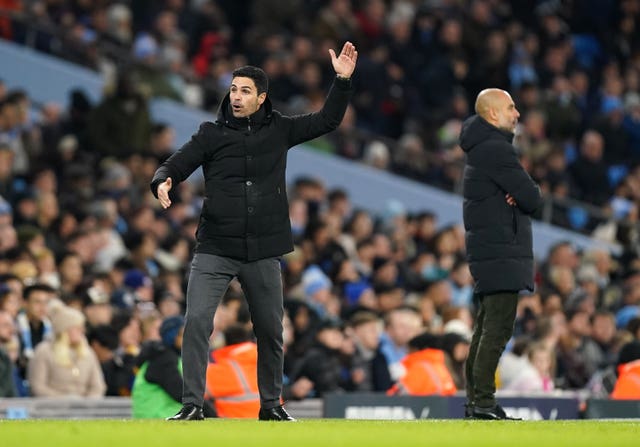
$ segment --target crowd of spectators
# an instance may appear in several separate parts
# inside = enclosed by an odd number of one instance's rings
[[[637,222],[640,176],[637,167],[640,151],[640,3],[636,0],[589,2],[550,0],[505,1],[485,0],[328,0],[228,1],[194,0],[130,1],[36,0],[3,2],[5,19],[0,22],[1,35],[111,74],[118,69],[130,71],[145,88],[148,95],[169,97],[214,112],[225,92],[232,69],[247,63],[262,66],[271,78],[270,97],[278,108],[291,114],[316,109],[332,76],[326,49],[340,47],[345,39],[356,43],[360,53],[353,104],[338,132],[314,142],[312,146],[451,191],[459,190],[463,155],[456,142],[462,121],[471,113],[477,91],[490,86],[510,90],[522,115],[516,142],[529,172],[542,186],[549,204],[537,217],[607,240],[628,242]]]
[[[141,348],[160,339],[160,322],[184,312],[185,285],[202,198],[198,183],[182,182],[168,210],[162,210],[147,186],[156,167],[176,148],[171,125],[150,119],[145,88],[158,95],[153,79],[176,93],[191,92],[179,98],[213,109],[226,89],[231,68],[248,62],[263,65],[272,79],[271,97],[284,111],[314,109],[327,84],[325,49],[351,38],[361,51],[353,105],[339,130],[313,145],[452,190],[460,174],[460,151],[455,143],[461,120],[469,114],[470,96],[487,83],[513,91],[523,122],[518,137],[524,163],[548,194],[565,197],[577,196],[629,219],[637,219],[639,169],[633,164],[638,122],[637,1],[621,1],[618,6],[574,9],[561,2],[529,2],[470,2],[344,1],[221,2],[168,0],[163,2],[59,1],[23,2],[25,10],[62,27],[63,36],[78,39],[78,48],[100,48],[103,42],[172,64],[169,72],[126,70],[113,79],[100,103],[93,104],[82,91],[71,91],[68,109],[55,104],[32,105],[28,93],[0,83],[0,327],[1,361],[13,365],[10,387],[19,395],[52,395],[51,386],[63,393],[129,395]],[[463,365],[472,328],[473,284],[464,255],[464,230],[458,225],[442,226],[427,203],[423,212],[408,213],[400,202],[390,201],[380,215],[352,207],[347,191],[327,189],[320,179],[298,178],[288,189],[296,249],[281,259],[286,301],[286,399],[316,398],[333,391],[389,391],[403,378],[407,353],[426,348],[441,349],[456,388],[464,388]],[[635,224],[622,228],[598,227],[598,231],[626,239],[622,256],[603,250],[578,251],[569,243],[559,243],[537,262],[536,292],[520,298],[515,335],[499,367],[499,387],[522,391],[585,390],[600,396],[611,393],[618,365],[640,358],[640,259]],[[216,315],[211,349],[225,346],[224,330],[235,324],[250,325],[241,289],[233,282]],[[43,383],[33,364],[68,368],[57,383]],[[20,22],[0,24],[0,30],[20,35]],[[93,373],[94,357],[102,365],[102,383]]]

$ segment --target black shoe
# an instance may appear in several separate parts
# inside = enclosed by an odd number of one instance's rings
[[[166,418],[167,421],[185,421],[200,420],[204,420],[204,416],[202,408],[196,406],[192,404],[185,404],[179,412],[175,415],[171,417]]]
[[[488,407],[473,406],[471,410],[471,418],[475,419],[486,420],[523,420],[520,418],[516,418],[508,416],[500,405],[496,404],[496,405]]]
[[[468,402],[464,404],[465,409],[464,410],[464,417],[467,419],[473,418],[473,412],[474,404]]]
[[[278,406],[273,408],[267,409],[260,409],[259,414],[259,420],[264,421],[296,421],[296,419],[289,415],[283,406]]]

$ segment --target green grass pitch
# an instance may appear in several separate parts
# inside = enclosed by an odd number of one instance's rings
[[[0,444],[4,447],[43,447],[47,446],[80,447],[155,447],[210,446],[305,447],[320,446],[325,447],[354,446],[372,447],[381,446],[401,447],[418,446],[463,446],[554,447],[559,446],[582,447],[615,447],[640,445],[640,421],[601,421],[595,420],[563,421],[478,421],[425,419],[412,421],[377,421],[326,419],[301,420],[295,423],[261,422],[253,420],[232,420],[210,419],[202,422],[189,422],[94,420],[57,421],[53,420],[0,421]]]

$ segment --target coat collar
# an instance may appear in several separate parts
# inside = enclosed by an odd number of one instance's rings
[[[217,122],[230,127],[238,129],[245,129],[249,124],[254,125],[258,125],[262,124],[270,119],[272,114],[272,104],[269,98],[267,97],[261,107],[253,114],[245,118],[238,118],[234,117],[231,111],[230,98],[228,92],[219,106],[217,117]]]

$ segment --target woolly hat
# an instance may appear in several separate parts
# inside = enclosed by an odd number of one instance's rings
[[[306,269],[302,276],[302,284],[304,289],[304,293],[306,297],[310,298],[317,292],[324,289],[329,289],[333,286],[330,280],[318,266],[312,265]]]
[[[124,281],[124,285],[132,289],[137,289],[144,286],[148,286],[152,285],[152,281],[143,271],[136,269],[130,269],[125,274]]]
[[[184,318],[179,315],[169,317],[163,320],[159,330],[162,342],[165,346],[170,347],[174,346],[175,340],[180,330],[184,325]]]
[[[350,282],[344,285],[343,292],[349,306],[355,306],[364,292],[372,287],[365,281],[360,281],[358,282]]]
[[[74,308],[67,306],[61,301],[56,299],[57,300],[52,300],[49,306],[49,319],[50,319],[53,331],[56,335],[65,332],[70,328],[79,326],[84,328],[85,322],[85,318],[82,312]]]

